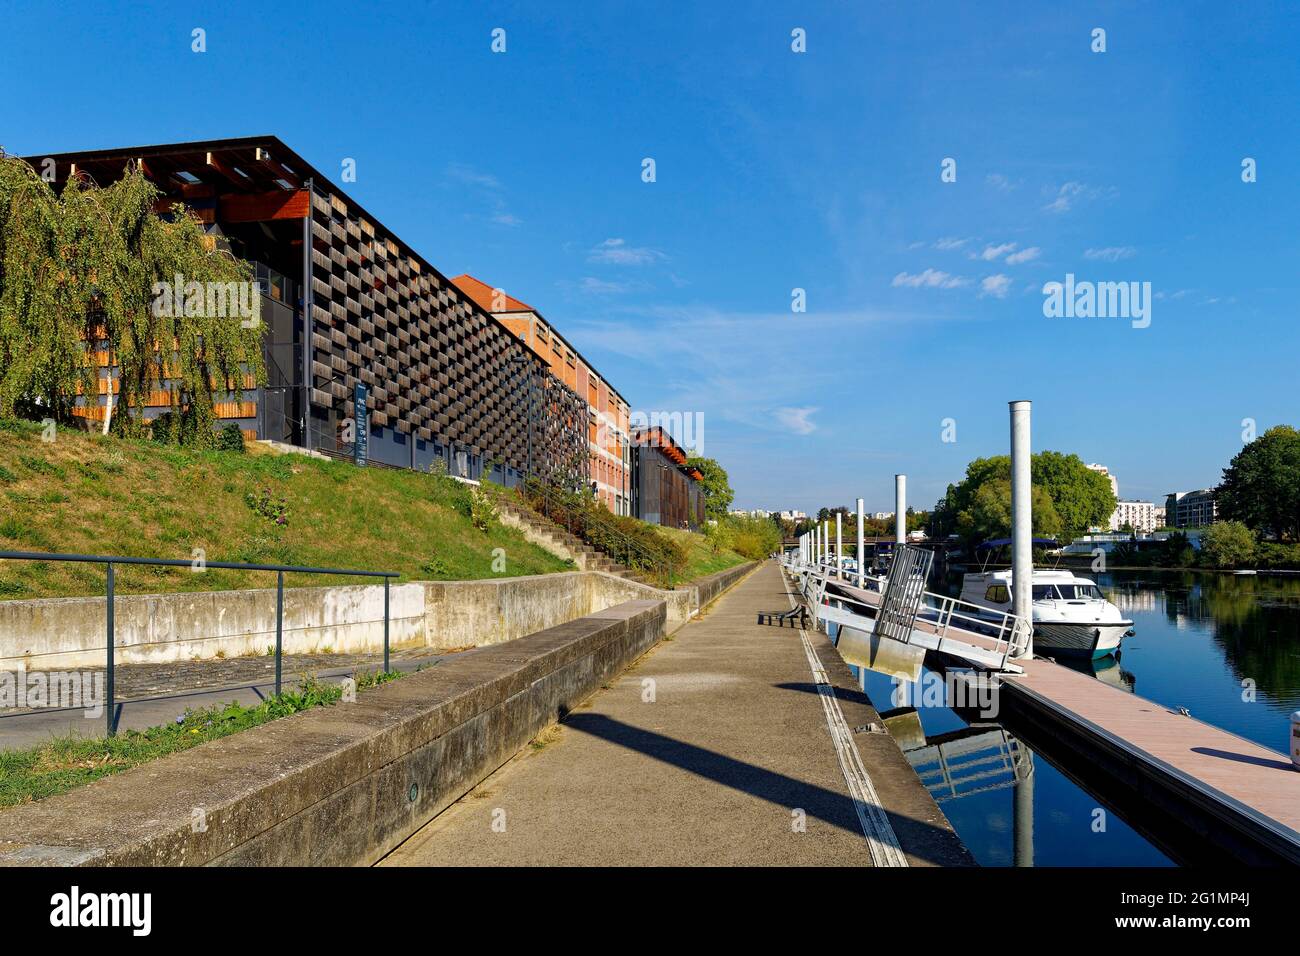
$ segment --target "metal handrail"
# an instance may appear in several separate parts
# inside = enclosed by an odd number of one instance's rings
[[[116,731],[114,691],[115,675],[115,569],[117,565],[135,565],[194,568],[200,564],[204,568],[277,572],[275,668],[275,693],[278,697],[282,691],[283,602],[285,573],[302,573],[383,578],[384,596],[383,671],[388,672],[390,664],[390,585],[392,579],[400,577],[398,572],[286,565],[158,558],[144,558],[124,556],[12,551],[0,551],[0,560],[54,561],[103,564],[106,568],[106,633],[107,637],[105,685],[107,736],[114,736]]]

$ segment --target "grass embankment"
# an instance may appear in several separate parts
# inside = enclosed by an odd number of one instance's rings
[[[454,580],[545,573],[569,569],[573,565],[526,541],[519,532],[475,511],[469,487],[444,476],[377,468],[358,468],[349,463],[274,453],[252,444],[247,453],[203,451],[60,429],[54,442],[44,442],[39,424],[0,419],[0,550],[103,554],[192,560],[200,548],[206,561],[283,564],[394,571],[407,580]],[[0,599],[102,595],[105,571],[101,565],[54,562],[0,561]],[[273,573],[122,566],[117,569],[116,586],[120,594],[274,587]],[[286,586],[358,583],[365,581],[333,576],[287,575]],[[505,572],[492,568],[496,548],[504,549]]]
[[[0,807],[13,806],[61,794],[104,777],[298,712],[338,703],[342,696],[342,687],[306,677],[296,690],[288,690],[251,708],[235,702],[180,714],[174,722],[140,731],[127,730],[110,739],[75,736],[56,738],[38,746],[21,750],[0,750]],[[406,676],[398,672],[371,671],[354,673],[358,692]]]
[[[689,582],[741,564],[752,560],[721,544],[716,550],[714,543],[705,535],[684,530],[664,527],[655,527],[657,532],[667,537],[685,551],[687,558],[685,569],[679,577],[680,582]]]

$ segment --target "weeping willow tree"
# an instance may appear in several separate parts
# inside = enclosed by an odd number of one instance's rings
[[[251,291],[252,267],[213,245],[199,221],[178,204],[165,219],[154,212],[162,195],[136,166],[105,189],[72,177],[59,195],[26,162],[0,153],[0,416],[36,409],[59,420],[72,422],[79,400],[94,406],[102,388],[106,391],[114,432],[145,434],[143,409],[164,391],[172,413],[164,418],[166,438],[204,445],[213,442],[214,403],[223,394],[239,401],[247,375],[260,385],[264,380],[258,295]],[[225,292],[242,286],[251,314],[229,308]],[[115,368],[118,412],[112,412]],[[207,289],[223,292],[220,304]]]

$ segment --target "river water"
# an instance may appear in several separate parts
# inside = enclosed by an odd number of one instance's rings
[[[982,865],[1166,865],[1190,861],[1195,849],[1157,844],[1159,827],[1143,817],[1143,809],[1105,801],[1085,783],[1086,769],[1028,728],[1004,722],[981,722],[976,715],[939,706],[893,709],[895,687],[888,676],[861,671],[860,680],[960,836]],[[1289,715],[1300,708],[1300,578],[1163,571],[1115,571],[1094,577],[1105,593],[1134,623],[1134,636],[1126,639],[1118,659],[1075,666],[1170,708],[1185,707],[1196,717],[1284,754],[1288,751]],[[927,671],[922,682],[938,679]]]

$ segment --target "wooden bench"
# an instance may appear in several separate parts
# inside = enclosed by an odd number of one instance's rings
[[[774,623],[778,626],[784,627],[786,622],[791,622],[793,626],[807,627],[809,617],[806,607],[802,605],[798,605],[783,612],[758,612],[758,625],[769,625]]]

